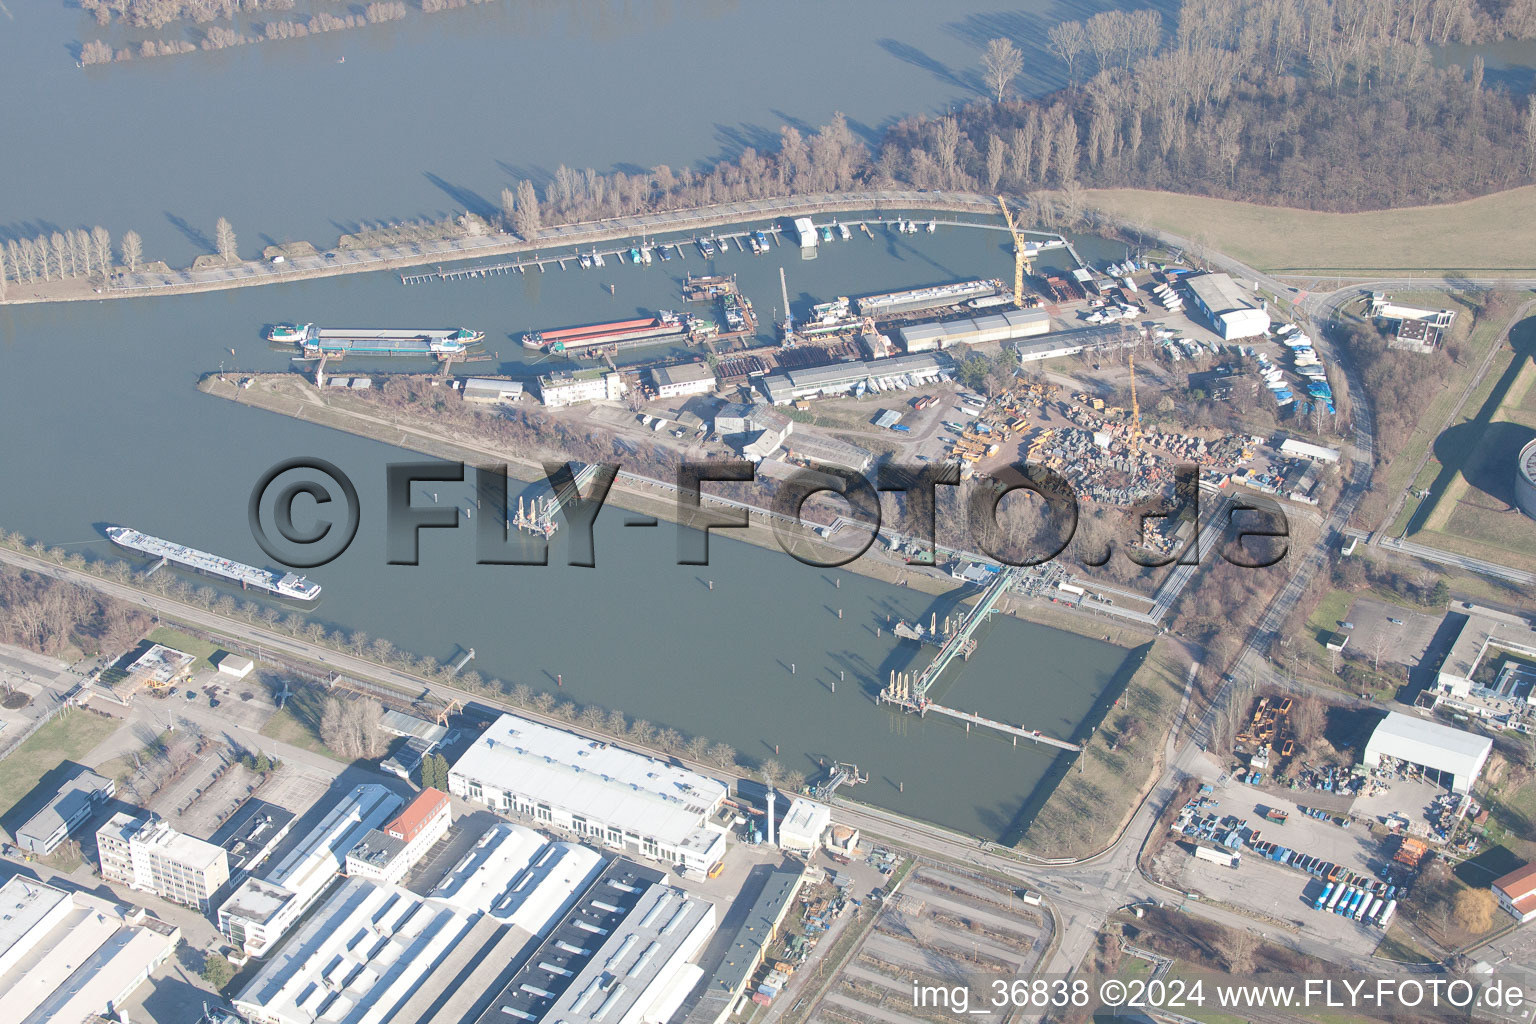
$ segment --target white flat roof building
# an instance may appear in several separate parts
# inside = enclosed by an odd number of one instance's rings
[[[384,1024],[472,927],[476,915],[413,894],[394,885],[354,878],[336,892],[285,947],[264,966],[234,1000],[236,1010],[256,1024]]]
[[[500,823],[489,830],[431,893],[429,897],[467,910],[482,911],[503,924],[521,929],[530,935],[542,936],[576,901],[605,866],[602,856],[592,849],[577,844],[552,841],[531,829],[510,823]]]
[[[777,829],[778,844],[782,849],[806,852],[812,852],[821,845],[822,839],[831,823],[831,811],[826,805],[797,797],[792,802],[787,813]]]
[[[666,398],[707,393],[715,389],[716,380],[714,372],[705,361],[668,366],[650,369],[650,375],[658,397]]]
[[[180,940],[180,931],[167,923],[146,917],[141,910],[129,914],[123,906],[85,893],[70,893],[17,876],[0,888],[0,1017],[7,1024],[80,1024],[96,1015],[112,1014],[173,951]]]
[[[388,819],[403,801],[381,785],[359,785],[344,798],[307,834],[306,838],[261,878],[250,877],[218,908],[219,929],[237,949],[251,956],[263,956],[331,883],[344,866],[347,854],[367,833]]]
[[[217,668],[220,674],[239,679],[245,679],[254,669],[254,661],[250,658],[230,653],[226,653],[219,661]]]
[[[1536,658],[1536,629],[1524,618],[1495,610],[1478,607],[1466,611],[1466,620],[1438,669],[1436,684],[1439,697],[1471,713],[1486,714],[1486,702],[1478,706],[1468,700],[1474,695],[1487,696],[1478,692],[1483,689],[1473,682],[1473,677],[1491,649],[1505,649],[1529,658]]]
[[[1283,455],[1329,463],[1338,463],[1340,456],[1340,449],[1333,448],[1302,441],[1294,438],[1287,438],[1281,443],[1279,450]]]
[[[598,843],[675,864],[691,875],[702,876],[723,858],[726,844],[724,832],[709,822],[727,796],[726,786],[712,778],[606,743],[507,713],[486,729],[451,769],[449,781],[452,794],[510,813],[571,830]]]
[[[1366,746],[1363,761],[1369,767],[1379,767],[1384,755],[1450,776],[1450,788],[1459,793],[1469,793],[1493,748],[1490,739],[1428,720],[1396,712],[1390,712],[1373,732]]]

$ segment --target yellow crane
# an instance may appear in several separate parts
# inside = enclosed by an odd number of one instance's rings
[[[1015,265],[1014,274],[1013,300],[1016,305],[1022,307],[1024,303],[1023,296],[1023,277],[1029,261],[1025,248],[1025,242],[1003,197],[1000,194],[997,198],[1014,244]]]
[[[1131,437],[1133,452],[1139,457],[1141,450],[1142,431],[1137,392],[1134,364],[1134,353],[1129,353],[1128,358],[1130,377],[1132,416]]]

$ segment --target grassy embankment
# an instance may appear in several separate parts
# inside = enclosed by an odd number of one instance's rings
[[[1132,189],[1090,190],[1087,203],[1121,219],[1199,241],[1260,269],[1277,272],[1395,276],[1400,274],[1466,272],[1490,276],[1536,271],[1536,254],[1530,244],[1528,226],[1536,217],[1536,186],[1527,186],[1453,204],[1345,214],[1276,207],[1203,197]]]
[[[1514,335],[1515,346],[1495,357],[1495,363],[1455,423],[1434,441],[1439,465],[1423,507],[1407,521],[1409,538],[1458,553],[1536,571],[1530,520],[1512,507],[1516,455],[1525,442],[1536,437],[1536,362],[1531,359],[1532,342],[1536,340],[1536,320],[1527,320]]]
[[[1176,644],[1166,640],[1158,641],[1118,702],[1087,742],[1086,749],[1046,801],[1018,846],[1022,851],[1043,858],[1081,857],[1101,849],[1113,841],[1162,771],[1164,745],[1182,701],[1187,668]]]

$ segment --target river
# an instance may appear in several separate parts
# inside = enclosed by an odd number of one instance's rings
[[[358,223],[490,210],[519,178],[547,179],[559,164],[631,171],[666,163],[676,169],[775,145],[782,124],[814,129],[840,109],[866,141],[901,115],[936,112],[982,94],[978,57],[988,38],[1010,35],[1027,54],[1019,90],[1040,93],[1060,84],[1056,63],[1042,48],[1049,0],[1028,0],[1003,13],[986,4],[890,0],[837,3],[797,0],[768,4],[710,0],[509,0],[426,16],[414,9],[404,22],[227,49],[77,69],[73,48],[100,37],[120,46],[130,38],[58,0],[9,4],[0,92],[11,98],[0,117],[7,145],[0,148],[0,237],[95,224],[143,235],[146,256],[180,266],[211,249],[216,218],[229,217],[248,258],[270,242],[306,239],[325,247]]]
[[[477,566],[472,530],[422,532],[420,567],[386,566],[382,506],[385,462],[412,457],[398,449],[203,395],[193,385],[209,369],[281,370],[289,358],[260,339],[262,325],[278,320],[483,328],[507,361],[475,370],[523,373],[528,352],[511,339],[525,331],[675,304],[681,275],[705,269],[696,251],[683,262],[405,286],[388,272],[188,296],[0,308],[0,433],[0,470],[11,483],[0,494],[0,525],[46,541],[106,556],[101,526],[116,522],[248,561],[267,564],[247,528],[246,499],[259,474],[281,459],[304,454],[331,460],[357,482],[364,507],[360,536],[342,558],[313,572],[326,590],[313,615],[327,624],[389,638],[400,647],[446,660],[460,645],[477,649],[474,667],[485,676],[548,688],[560,677],[563,698],[604,705],[734,746],[751,763],[773,755],[791,769],[810,774],[822,760],[856,761],[872,778],[852,796],[993,839],[1009,836],[1029,798],[1057,767],[1050,753],[940,719],[915,720],[874,706],[870,698],[893,669],[916,671],[929,655],[893,642],[886,619],[942,617],[951,604],[859,576],[809,568],[784,555],[715,536],[709,567],[678,567],[675,528],[627,529],[623,511],[609,508],[598,519],[596,569],[565,567],[557,544],[550,568]],[[1064,737],[1075,735],[1129,663],[1122,648],[1016,620],[1000,618],[987,627],[979,652],[940,684],[942,701]],[[746,291],[764,313],[778,304],[778,266],[786,266],[794,303],[980,275],[1005,275],[1011,264],[1002,233],[944,226],[936,232],[825,244],[819,259],[804,263],[789,245],[764,258],[732,253],[712,269],[739,272]],[[1120,256],[1117,246],[1083,240],[1091,255]]]

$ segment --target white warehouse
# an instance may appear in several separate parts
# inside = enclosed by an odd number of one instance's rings
[[[689,877],[702,878],[723,859],[726,847],[725,832],[710,821],[727,797],[726,787],[715,779],[599,741],[506,713],[488,728],[450,770],[450,792],[504,813],[521,815],[538,823],[568,829],[593,842],[679,866]]]
[[[1215,330],[1226,340],[1263,336],[1268,333],[1270,322],[1267,308],[1234,282],[1229,275],[1222,273],[1206,273],[1184,279],[1195,302]]]
[[[1456,793],[1470,792],[1493,747],[1490,739],[1424,719],[1397,712],[1390,712],[1373,732],[1366,746],[1363,761],[1369,768],[1379,767],[1383,756],[1411,763],[1440,775]]]

